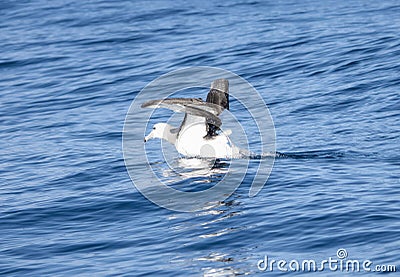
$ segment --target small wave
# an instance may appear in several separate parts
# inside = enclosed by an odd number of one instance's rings
[[[276,152],[275,158],[286,159],[338,159],[342,158],[346,156],[346,154],[344,151],[330,150],[316,150],[312,151],[292,152],[285,152],[287,153],[280,152]]]
[[[349,150],[311,150],[313,151],[290,152],[276,152],[275,158],[280,159],[355,159],[362,158],[364,159],[369,158],[373,158],[371,159],[377,158],[379,153],[373,152],[369,153],[365,153]]]
[[[279,159],[337,159],[346,156],[345,152],[343,151],[327,150],[316,150],[314,151],[292,152],[281,152],[257,154],[252,153],[252,154],[245,156],[241,157],[243,158],[247,158],[252,160],[256,160],[272,158]]]

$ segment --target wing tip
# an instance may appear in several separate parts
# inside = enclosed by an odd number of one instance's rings
[[[141,108],[147,108],[151,105],[150,102],[154,101],[152,100],[148,101],[147,101],[141,104]]]
[[[141,106],[141,108],[149,108],[158,106],[161,102],[163,100],[159,101],[161,100],[151,100],[144,102]]]
[[[211,85],[211,89],[215,89],[225,93],[228,93],[229,87],[229,81],[227,79],[221,78],[219,79],[215,79],[217,80],[212,81]]]

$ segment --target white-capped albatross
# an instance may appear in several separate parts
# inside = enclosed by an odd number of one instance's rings
[[[156,138],[164,139],[174,145],[179,153],[187,157],[212,158],[237,158],[243,155],[246,151],[240,149],[233,144],[229,137],[230,132],[224,132],[219,129],[222,124],[220,117],[218,117],[224,109],[229,110],[229,84],[227,79],[218,79],[213,81],[205,102],[199,98],[172,98],[160,100],[151,100],[146,102],[141,105],[142,108],[166,108],[178,112],[184,112],[185,116],[181,126],[177,128],[165,123],[159,123],[155,124],[152,131],[144,139],[145,142],[151,139]]]

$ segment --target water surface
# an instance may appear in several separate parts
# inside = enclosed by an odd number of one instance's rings
[[[232,1],[217,4],[205,1],[49,1],[33,0],[29,1],[2,1],[0,5],[1,50],[0,67],[0,182],[0,274],[11,276],[127,275],[132,276],[220,276],[280,274],[280,272],[259,272],[256,262],[266,256],[277,259],[324,259],[335,257],[338,248],[346,248],[350,258],[372,261],[376,264],[398,264],[400,219],[399,93],[400,7],[396,1]],[[179,213],[160,208],[145,199],[133,186],[125,169],[121,147],[122,127],[130,103],[145,85],[162,74],[188,66],[213,66],[229,70],[245,78],[261,93],[273,116],[277,135],[277,150],[285,155],[277,159],[268,183],[256,198],[247,197],[252,176],[246,179],[231,197],[207,210],[195,213]],[[172,175],[169,181],[175,186],[188,187],[194,179],[174,180]],[[341,272],[324,271],[323,276],[341,276]],[[243,110],[231,110],[240,118]],[[257,164],[250,162],[250,174]]]

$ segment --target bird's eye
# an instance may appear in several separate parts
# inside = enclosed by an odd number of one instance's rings
[[[154,130],[157,128],[153,127],[153,131]]]

